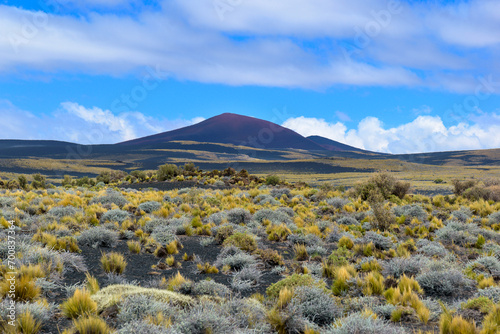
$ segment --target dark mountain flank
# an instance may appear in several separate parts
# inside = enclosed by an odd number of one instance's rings
[[[224,113],[193,125],[178,129],[158,134],[119,143],[119,145],[155,145],[172,141],[191,141],[230,144],[246,146],[265,149],[299,149],[313,151],[323,151],[323,147],[291,130],[267,121],[251,117],[228,113]]]
[[[314,135],[312,136],[308,136],[307,139],[309,139],[319,145],[323,148],[330,151],[346,151],[363,152],[368,153],[369,151],[364,150],[335,141],[321,136]]]

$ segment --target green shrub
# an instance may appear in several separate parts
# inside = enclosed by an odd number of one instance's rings
[[[284,265],[283,257],[280,255],[278,251],[270,249],[258,249],[253,253],[255,254],[267,265],[272,267],[280,265]]]
[[[257,248],[257,243],[254,236],[244,233],[239,232],[232,235],[226,239],[223,243],[223,247],[232,246],[230,245],[237,247],[242,250],[244,251],[251,252],[255,251]]]
[[[389,199],[392,195],[396,196],[401,199],[407,194],[410,188],[410,184],[411,183],[397,180],[392,176],[386,173],[381,173],[374,175],[367,181],[356,185],[354,189],[354,193],[359,196],[364,200],[368,200],[372,196],[376,194],[381,195],[385,200]]]
[[[265,184],[268,185],[273,185],[273,186],[277,185],[281,183],[281,180],[279,176],[275,175],[268,175],[265,180]]]
[[[339,267],[349,263],[349,259],[352,258],[353,254],[347,247],[339,247],[338,249],[334,250],[328,258],[328,262],[334,265]]]
[[[231,225],[223,225],[218,228],[215,236],[215,240],[218,244],[222,244],[227,238],[234,234],[234,227]]]
[[[311,275],[305,274],[294,274],[287,277],[269,286],[266,290],[267,295],[272,298],[278,297],[280,290],[286,287],[289,288],[293,288],[301,286],[308,286],[312,287],[312,286],[320,288],[325,289],[326,284],[322,281],[318,281],[314,279]]]
[[[163,181],[171,179],[177,176],[181,173],[180,172],[177,166],[173,164],[166,164],[161,166],[160,166],[156,174],[157,174],[157,180],[159,181]]]
[[[486,297],[480,297],[469,300],[461,305],[462,309],[472,309],[480,311],[485,314],[489,312],[495,304],[494,305],[493,301]]]

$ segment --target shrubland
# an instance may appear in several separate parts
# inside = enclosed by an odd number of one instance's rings
[[[261,179],[230,168],[223,171],[203,172],[191,164],[161,166],[157,172],[108,173],[99,177],[99,183],[66,179],[64,186],[50,188],[39,175],[31,182],[18,182],[20,187],[0,191],[0,299],[0,327],[3,332],[39,333],[48,332],[81,333],[451,333],[497,333],[500,325],[500,203],[495,197],[497,182],[453,181],[454,195],[430,197],[411,193],[409,184],[388,174],[378,174],[348,190],[329,185],[315,188],[303,184],[291,185],[272,175]],[[202,189],[195,186],[171,190],[131,189],[126,185],[155,179],[174,180],[182,176],[209,187]],[[14,328],[8,327],[8,312],[11,276],[17,281],[13,295],[18,316]],[[10,247],[9,231],[15,231],[15,248]]]

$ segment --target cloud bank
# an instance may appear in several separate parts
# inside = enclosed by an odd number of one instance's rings
[[[111,144],[136,138],[171,130],[201,122],[205,118],[199,117],[190,120],[180,119],[175,120],[159,119],[147,116],[139,112],[114,113],[109,110],[104,110],[97,107],[86,107],[74,102],[63,102],[55,112],[49,115],[37,116],[30,112],[19,109],[7,100],[0,100],[0,112],[5,125],[2,129],[1,139],[30,139],[57,140],[96,145],[103,144]]]
[[[254,85],[276,87],[320,88],[338,85],[423,87],[456,92],[473,92],[480,76],[500,77],[500,67],[496,59],[500,49],[500,35],[491,32],[500,31],[500,2],[492,0],[476,0],[443,4],[436,2],[406,2],[394,0],[273,0],[236,1],[232,0],[165,0],[152,7],[135,6],[134,10],[109,13],[95,7],[127,7],[137,2],[121,0],[93,0],[87,3],[78,2],[85,10],[68,8],[48,13],[0,5],[0,73],[33,70],[51,73],[62,71],[114,75],[123,75],[147,66],[160,67],[177,79],[232,85]],[[78,3],[72,0],[60,0],[61,9]]]
[[[484,149],[500,147],[500,114],[493,113],[489,114],[482,113],[470,117],[470,121],[463,121],[455,125],[446,127],[440,116],[419,116],[411,122],[394,127],[388,129],[377,117],[367,117],[360,121],[356,128],[350,129],[341,122],[333,123],[328,122],[323,119],[302,117],[290,118],[281,124],[305,136],[318,135],[352,146],[372,151],[397,154],[402,153],[415,153],[460,150]]]

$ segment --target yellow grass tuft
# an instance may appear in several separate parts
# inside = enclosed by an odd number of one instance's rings
[[[88,315],[95,314],[97,310],[97,303],[91,299],[91,294],[87,290],[83,289],[84,290],[77,289],[72,296],[61,305],[61,309],[64,316],[68,318],[77,318],[84,315]]]
[[[110,273],[121,274],[123,273],[127,265],[127,263],[124,258],[122,254],[114,252],[110,252],[112,253],[103,254],[101,258],[101,264],[103,269],[106,273]]]

